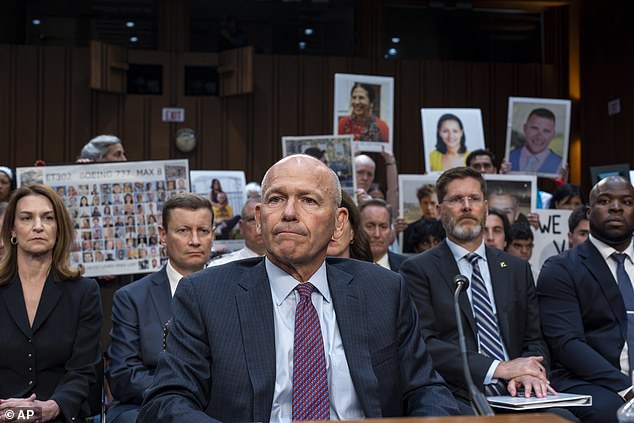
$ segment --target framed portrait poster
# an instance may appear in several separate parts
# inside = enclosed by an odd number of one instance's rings
[[[162,213],[164,202],[176,193],[189,191],[188,160],[168,160],[164,161],[115,162],[17,168],[17,186],[35,183],[48,184],[63,198],[72,219],[75,232],[70,254],[71,265],[83,268],[87,277],[98,276],[144,273],[158,270],[166,259],[161,250],[158,228],[162,223]]]
[[[627,180],[631,182],[632,180],[631,176],[630,165],[626,163],[622,164],[617,164],[601,166],[590,166],[592,186],[606,177],[613,176],[620,176]]]
[[[470,152],[479,149],[485,148],[485,143],[481,109],[455,109],[433,108],[421,108],[423,143],[425,158],[425,165],[428,173],[441,172],[454,167],[465,166],[466,158]]]
[[[534,175],[483,174],[487,184],[487,193],[488,207],[498,209],[507,215],[510,223],[514,222],[520,214],[526,215],[536,209],[537,199],[537,177]]]
[[[340,181],[342,190],[355,199],[356,183],[354,160],[352,150],[352,135],[335,136],[329,135],[326,136],[310,136],[292,137],[290,136],[282,137],[282,148],[284,157],[294,154],[306,154],[314,157],[322,161],[330,167],[337,175]]]
[[[570,131],[571,101],[564,99],[509,97],[506,140],[505,157],[511,164],[511,172],[533,173],[543,177],[556,178],[560,176],[561,167],[567,163]]]
[[[335,74],[334,89],[334,99],[333,134],[338,135],[345,135],[349,134],[353,136],[353,152],[372,151],[378,152],[385,151],[392,152],[393,138],[394,78],[378,76],[347,74]]]
[[[246,180],[244,171],[206,170],[191,170],[190,175],[192,192],[200,195],[210,200],[214,211],[214,223],[215,237],[213,248],[216,252],[223,254],[243,248],[244,242],[239,231],[240,214],[246,200],[246,193],[245,188]]]
[[[409,226],[399,236],[399,244],[402,253],[414,253],[416,249],[413,233],[417,230],[413,226],[423,217],[422,207],[434,208],[438,201],[435,191],[435,185],[439,174],[428,174],[424,175],[412,174],[403,174],[398,176],[399,192],[399,208],[401,216]],[[418,190],[424,187],[429,188],[434,187],[431,194],[428,199],[423,199],[423,206],[418,199]],[[437,217],[435,209],[433,217]]]

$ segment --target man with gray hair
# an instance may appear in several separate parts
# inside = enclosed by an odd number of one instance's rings
[[[263,199],[255,208],[256,230],[263,235],[266,257],[247,259],[207,269],[181,280],[173,300],[173,323],[165,353],[161,354],[153,385],[147,390],[138,422],[165,422],[260,421],[289,422],[299,420],[357,419],[414,415],[445,415],[457,413],[457,405],[441,378],[434,371],[423,340],[416,311],[401,276],[370,263],[347,259],[326,258],[329,242],[342,236],[347,219],[347,209],[340,207],[341,189],[336,174],[320,161],[307,155],[293,155],[282,159],[268,170],[262,182]]]
[[[120,139],[113,135],[100,135],[90,140],[82,149],[78,161],[84,163],[90,162],[105,162],[128,161]]]
[[[244,239],[245,244],[244,248],[222,256],[209,262],[208,267],[219,265],[242,259],[262,256],[265,252],[263,238],[261,234],[256,229],[255,209],[260,200],[251,198],[247,200],[242,209],[239,224],[240,231]]]

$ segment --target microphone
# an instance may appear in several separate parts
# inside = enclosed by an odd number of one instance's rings
[[[456,289],[454,295],[454,302],[455,316],[458,330],[459,340],[459,344],[465,380],[466,381],[473,408],[476,415],[493,416],[494,414],[484,394],[478,390],[473,381],[471,376],[470,367],[467,358],[467,354],[464,333],[459,305],[459,295],[462,290],[466,290],[469,285],[469,279],[461,274],[457,274],[453,280],[456,285]]]

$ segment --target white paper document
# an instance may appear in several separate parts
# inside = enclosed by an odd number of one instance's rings
[[[592,396],[588,395],[584,395],[561,393],[555,395],[549,394],[543,398],[538,398],[534,396],[527,398],[519,394],[515,397],[511,396],[488,396],[487,399],[491,406],[501,408],[515,410],[530,410],[555,407],[588,406],[592,406]]]

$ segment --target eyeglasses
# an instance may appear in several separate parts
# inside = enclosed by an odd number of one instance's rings
[[[469,195],[467,196],[454,196],[445,199],[441,202],[446,203],[450,206],[454,207],[461,206],[464,204],[480,205],[484,201],[482,196],[478,195]]]

